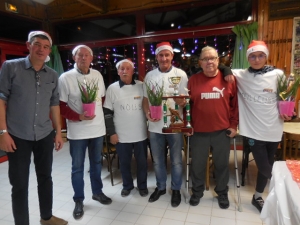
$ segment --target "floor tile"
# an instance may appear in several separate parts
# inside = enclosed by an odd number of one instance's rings
[[[106,160],[103,161],[102,177],[103,185],[103,192],[113,200],[112,204],[108,205],[103,205],[97,201],[92,200],[92,195],[88,169],[89,162],[87,157],[85,163],[86,167],[84,176],[85,186],[84,215],[82,219],[78,220],[74,220],[72,214],[75,205],[73,199],[73,189],[71,183],[71,160],[68,149],[68,142],[62,150],[54,153],[53,170],[53,214],[69,221],[69,225],[97,225],[101,224],[110,225],[205,225],[264,225],[259,217],[259,213],[256,208],[251,205],[252,196],[254,192],[254,188],[257,170],[254,162],[250,162],[245,177],[245,185],[239,188],[242,206],[242,212],[237,211],[238,191],[236,183],[236,175],[234,167],[233,154],[230,157],[230,179],[228,184],[229,188],[228,196],[230,201],[230,208],[225,210],[219,208],[215,192],[214,193],[215,181],[211,172],[209,191],[205,190],[198,206],[190,206],[186,199],[190,199],[191,188],[187,194],[185,173],[186,167],[184,162],[183,179],[183,183],[181,191],[182,197],[181,204],[175,208],[171,206],[171,185],[170,164],[168,164],[167,183],[167,193],[159,198],[156,202],[151,203],[147,202],[150,196],[154,191],[156,186],[156,180],[150,156],[148,160],[148,183],[149,195],[145,197],[141,197],[137,189],[133,189],[128,197],[121,197],[122,183],[120,171],[117,164],[117,160],[114,160],[113,167],[114,185],[112,187]],[[0,163],[0,178],[1,182],[0,191],[0,225],[13,225],[13,218],[11,206],[11,187],[7,176],[8,162]],[[37,184],[34,167],[31,163],[30,170],[29,202],[30,220],[30,225],[39,225],[40,218],[38,196],[36,188]],[[239,172],[239,176],[241,169],[241,162],[242,152],[238,150]],[[134,159],[132,165],[132,171],[135,176],[136,172]],[[189,187],[192,188],[191,179],[189,178]],[[134,178],[134,184],[136,188],[136,176]],[[267,189],[263,196],[267,197]]]

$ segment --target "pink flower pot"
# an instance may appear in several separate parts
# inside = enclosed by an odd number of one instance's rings
[[[282,114],[286,114],[288,116],[293,116],[294,109],[295,103],[294,101],[279,101],[278,103],[279,111],[279,112],[282,116]]]
[[[161,119],[162,115],[162,106],[150,106],[150,114],[152,119]]]
[[[83,112],[86,112],[86,114],[84,115],[89,116],[94,116],[95,114],[95,109],[96,103],[94,102],[92,103],[82,103],[83,108]]]

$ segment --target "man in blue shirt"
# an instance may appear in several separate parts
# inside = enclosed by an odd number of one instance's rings
[[[16,225],[29,225],[28,193],[30,161],[33,152],[38,186],[38,190],[40,213],[41,218],[40,223],[43,225],[64,225],[69,223],[52,215],[53,189],[53,184],[51,175],[53,158],[53,148],[60,150],[64,144],[61,135],[59,100],[58,87],[58,74],[53,70],[45,65],[45,61],[49,60],[49,55],[51,51],[52,41],[50,35],[43,31],[34,31],[29,33],[28,40],[26,44],[30,54],[25,58],[10,60],[3,63],[0,75],[0,149],[4,150],[7,154],[9,163],[9,179],[12,186],[12,206],[14,219]]]

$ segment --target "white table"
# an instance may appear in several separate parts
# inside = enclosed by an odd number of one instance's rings
[[[284,123],[283,132],[289,133],[300,134],[300,122],[286,122]]]
[[[286,161],[278,161],[274,163],[272,173],[272,178],[270,182],[269,190],[269,194],[265,201],[263,209],[260,216],[266,225],[300,225],[300,188],[297,183],[293,180],[290,172],[286,165]]]

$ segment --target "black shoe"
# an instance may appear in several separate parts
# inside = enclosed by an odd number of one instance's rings
[[[200,197],[197,196],[193,194],[192,195],[190,199],[189,204],[192,206],[197,206],[200,202]]]
[[[149,193],[147,188],[145,189],[139,189],[139,192],[140,196],[145,197],[149,194],[147,193]]]
[[[127,189],[122,189],[121,194],[122,197],[124,197],[128,196],[133,188],[133,186],[131,189],[125,190]]]
[[[84,213],[83,209],[84,205],[83,207],[83,203],[82,201],[79,201],[75,202],[75,207],[73,212],[73,216],[75,220],[79,220],[81,217],[82,219],[82,217]]]
[[[155,190],[150,196],[149,200],[147,201],[152,202],[153,202],[157,201],[160,197],[162,195],[166,194],[166,189],[162,190],[158,190],[158,188],[155,188]]]
[[[181,203],[181,197],[180,190],[173,190],[172,192],[171,203],[172,207],[176,207],[180,205],[179,204]]]
[[[103,193],[101,193],[97,195],[93,195],[92,198],[94,200],[98,201],[102,204],[107,205],[111,204],[112,200]]]
[[[264,200],[260,197],[256,199],[255,200],[255,195],[253,195],[252,201],[252,205],[253,205],[257,208],[259,212],[261,212],[264,205]]]
[[[221,209],[225,209],[229,208],[229,204],[228,195],[226,192],[226,194],[222,194],[217,197],[218,198],[218,202],[219,206]]]

